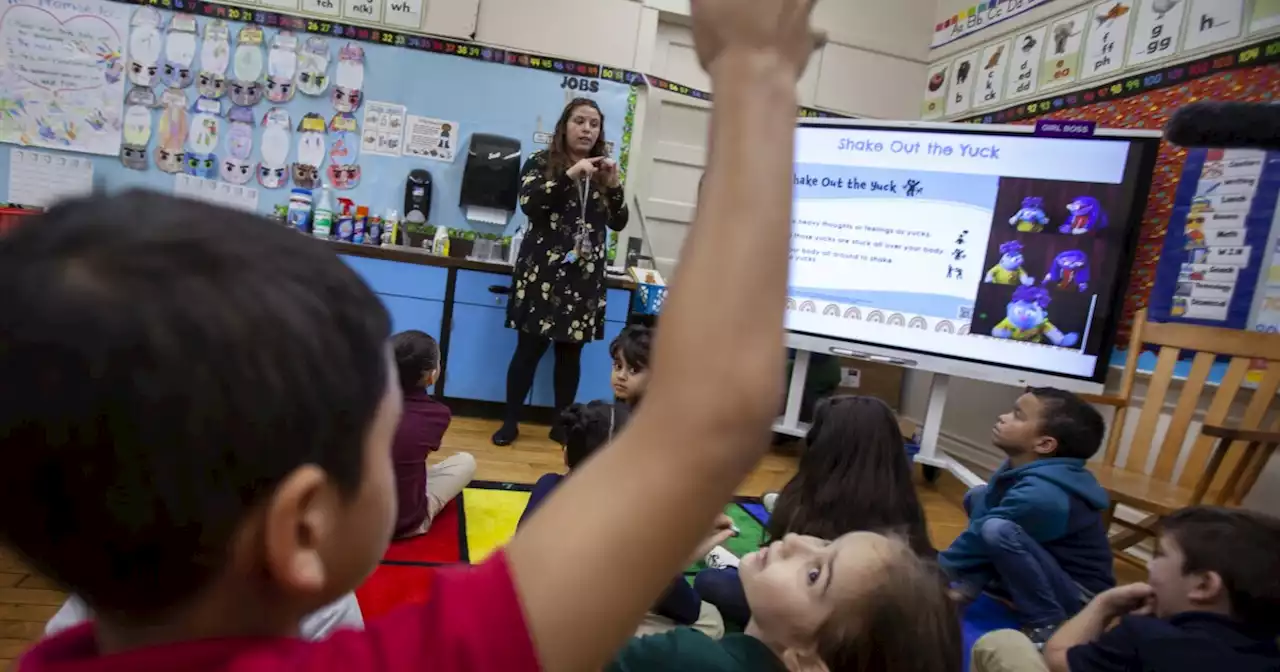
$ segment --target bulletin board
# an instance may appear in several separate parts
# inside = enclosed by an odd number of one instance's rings
[[[1251,102],[1273,101],[1280,90],[1280,37],[1267,41],[1103,83],[1089,89],[1073,91],[991,112],[963,120],[972,123],[1033,123],[1038,118],[1094,121],[1101,127],[1149,129],[1162,129],[1171,113],[1180,105],[1198,100],[1229,100]],[[1143,216],[1139,243],[1121,317],[1118,323],[1117,346],[1126,346],[1135,311],[1148,307],[1167,233],[1173,218],[1180,180],[1189,154],[1188,150],[1162,143],[1152,181],[1148,206]]]
[[[338,134],[332,126],[337,110],[331,97],[342,56],[362,51],[361,102],[349,114],[357,126],[342,159],[360,167],[358,183],[335,193],[380,213],[387,208],[403,209],[405,178],[411,169],[426,168],[434,178],[430,224],[457,229],[472,229],[458,203],[468,140],[473,133],[497,134],[518,140],[525,155],[547,145],[564,104],[581,95],[597,101],[605,117],[604,134],[614,156],[626,166],[636,101],[633,84],[643,85],[643,75],[599,66],[430,38],[189,0],[128,3],[109,0],[12,0],[8,6],[33,4],[32,12],[74,4],[115,17],[110,27],[128,26],[137,11],[156,11],[160,17],[159,77],[149,89],[158,101],[180,95],[188,124],[195,123],[200,82],[187,82],[180,74],[166,79],[165,63],[186,58],[191,80],[197,80],[206,60],[230,60],[225,69],[227,80],[233,79],[241,30],[250,24],[262,29],[262,83],[267,82],[277,36],[286,30],[296,38],[299,54],[310,38],[322,40],[330,57],[324,72],[332,81],[320,95],[305,95],[300,89],[286,102],[272,102],[265,96],[250,108],[253,168],[262,160],[264,125],[269,109],[277,122],[288,116],[287,166],[299,161],[302,144],[300,126],[307,118],[306,130],[321,128],[324,148],[320,174],[325,175]],[[164,134],[161,121],[167,109],[159,105],[149,110],[150,131],[144,170],[126,168],[114,147],[77,147],[57,139],[17,138],[17,143],[37,151],[91,161],[94,185],[110,191],[139,187],[171,194],[186,178],[159,170],[154,159]],[[402,107],[406,125],[416,122],[434,148],[448,145],[448,153],[393,156],[359,149],[366,108],[384,103]],[[130,32],[124,34],[119,52],[107,49],[98,70],[104,82],[114,73],[112,100],[121,107],[136,83],[118,72],[129,63]],[[269,189],[254,179],[243,186],[257,190],[256,212],[267,214],[288,200],[293,181]],[[233,107],[229,94],[214,101],[220,136],[211,153],[219,159],[230,152],[229,116]],[[204,42],[216,20],[227,25],[230,52],[215,58]],[[0,150],[0,202],[19,202],[10,193],[11,150]],[[185,28],[185,19],[193,20],[197,38],[172,49],[167,35],[174,26]],[[24,99],[0,89],[0,115],[23,115]],[[114,128],[117,145],[125,123],[118,111],[101,122]],[[509,235],[526,222],[518,208],[504,228]],[[18,25],[25,30],[44,21],[38,17]],[[6,36],[6,21],[0,18],[0,40]],[[107,29],[95,24],[93,30],[106,34]],[[408,148],[409,136],[400,136]]]

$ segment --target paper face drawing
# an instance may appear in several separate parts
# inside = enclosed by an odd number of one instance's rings
[[[324,39],[314,36],[307,39],[299,56],[299,63],[296,84],[299,91],[306,95],[313,96],[319,96],[326,90],[329,84],[329,79],[327,72],[330,59],[330,54],[328,44]]]
[[[159,62],[162,46],[164,41],[160,30],[161,16],[156,9],[144,6],[135,10],[131,22],[131,29],[129,43],[129,60],[127,71],[130,82],[137,86],[148,87],[154,85],[159,71]]]
[[[290,31],[283,31],[274,36],[268,58],[268,75],[266,96],[272,103],[283,103],[292,99],[295,91],[294,78],[297,72],[298,62],[298,38]]]
[[[234,104],[251,108],[263,98],[263,85],[261,81],[264,65],[263,45],[264,33],[260,27],[253,25],[246,25],[239,32],[232,65],[232,80],[230,84],[230,96]]]
[[[357,163],[360,139],[355,116],[350,113],[335,113],[329,124],[330,141],[327,174],[333,187],[337,189],[349,189],[358,185],[362,171]]]
[[[147,149],[152,133],[152,123],[151,110],[157,106],[157,99],[150,89],[136,86],[126,95],[125,102],[126,106],[122,124],[123,140],[119,156],[123,165],[134,170],[147,170]]]
[[[364,77],[363,50],[360,46],[349,43],[341,48],[334,78],[334,88],[331,95],[331,101],[335,109],[340,112],[352,112],[360,106],[362,99],[362,90]]]
[[[188,119],[185,95],[178,89],[165,89],[161,96],[161,108],[158,132],[158,144],[155,154],[155,161],[158,168],[166,173],[177,173],[183,171],[184,161],[184,148],[187,132]]]
[[[165,60],[161,74],[162,79],[168,87],[180,89],[188,87],[194,82],[194,73],[192,67],[196,53],[197,41],[197,25],[193,16],[182,14],[176,14],[172,17],[165,39]]]
[[[212,178],[216,175],[218,167],[217,158],[213,153],[217,146],[221,129],[220,106],[217,100],[201,97],[193,103],[191,110],[192,114],[187,140],[184,171],[188,174],[204,178]]]
[[[197,89],[200,95],[216,100],[224,95],[226,88],[226,79],[225,74],[230,62],[230,31],[225,21],[215,19],[206,24],[203,41],[201,45],[200,68],[196,82]]]
[[[301,119],[297,129],[299,133],[297,155],[297,160],[292,166],[294,183],[301,188],[313,188],[319,185],[319,171],[325,155],[325,124],[323,118],[314,113],[308,113]]]
[[[263,132],[261,140],[261,150],[262,158],[258,165],[257,178],[261,186],[274,189],[286,185],[289,179],[287,161],[291,136],[291,120],[287,111],[282,108],[272,107],[265,115],[263,121]]]

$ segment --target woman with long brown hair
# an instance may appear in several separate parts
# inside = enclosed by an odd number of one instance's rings
[[[538,363],[548,348],[555,344],[554,401],[558,413],[574,402],[580,378],[580,361],[583,344],[604,336],[606,230],[621,231],[627,223],[628,213],[617,164],[607,156],[603,114],[593,99],[577,98],[567,104],[556,125],[550,148],[530,154],[521,172],[520,205],[530,221],[513,270],[513,284],[507,312],[507,327],[518,330],[518,341],[508,369],[506,406],[503,425],[491,438],[495,445],[509,445],[517,438],[520,412],[531,388]]]

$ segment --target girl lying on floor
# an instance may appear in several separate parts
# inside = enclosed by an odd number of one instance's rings
[[[574,404],[564,411],[558,421],[558,427],[565,438],[564,453],[565,464],[571,472],[616,435],[630,416],[631,406],[625,402],[615,404],[602,401],[593,401],[587,404]],[[637,631],[638,636],[665,631],[681,625],[690,626],[712,638],[719,638],[724,632],[724,622],[714,607],[703,602],[681,574],[675,578],[650,612]],[[521,526],[548,494],[569,475],[550,473],[541,476],[535,484],[528,502],[519,522]],[[723,516],[717,523],[718,532],[714,532],[695,553],[689,564],[732,535],[731,522]]]
[[[818,403],[796,474],[779,494],[768,524],[768,537],[777,541],[792,533],[832,541],[847,533],[860,530],[890,530],[904,537],[911,548],[922,557],[931,558],[936,554],[928,539],[924,515],[912,481],[911,465],[905,453],[904,442],[895,413],[878,398],[861,396],[836,396]],[[738,569],[726,550],[715,548],[712,565],[731,565],[700,571],[693,585],[701,598],[716,606],[727,623],[742,627],[750,621],[751,614]]]

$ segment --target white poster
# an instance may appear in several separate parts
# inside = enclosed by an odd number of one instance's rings
[[[1189,0],[1186,34],[1181,51],[1191,51],[1234,39],[1241,34],[1244,21],[1244,0]]]
[[[1018,35],[1013,42],[1012,60],[1009,68],[1006,89],[1006,98],[1022,97],[1036,92],[1038,85],[1038,75],[1048,27],[1042,26]]]
[[[974,33],[989,26],[1047,4],[1050,0],[989,0],[970,7],[936,24],[931,46],[935,48]]]
[[[1040,88],[1044,89],[1062,86],[1070,83],[1079,78],[1079,69],[1085,31],[1092,15],[1090,11],[1083,11],[1056,21],[1050,26],[1040,74]]]
[[[1012,57],[1011,51],[1012,43],[1007,41],[985,47],[978,61],[981,65],[975,98],[975,105],[981,107],[994,105],[1002,101],[1007,67]]]
[[[408,115],[405,123],[404,154],[439,161],[452,162],[455,158],[461,128],[457,122],[412,115]]]
[[[976,69],[978,56],[978,52],[972,52],[960,57],[953,63],[946,108],[946,114],[953,115],[965,112],[972,106],[972,98],[975,81],[977,77]]]
[[[92,192],[94,171],[91,158],[60,155],[14,147],[9,152],[8,201],[21,205],[46,208],[64,199],[86,196]]]
[[[1131,67],[1164,58],[1175,53],[1187,7],[1186,0],[1138,0],[1137,16],[1127,62]]]
[[[0,142],[105,155],[116,155],[120,152],[124,97],[125,46],[132,6],[104,0],[8,0],[0,7]]]
[[[1123,66],[1125,52],[1127,47],[1131,12],[1133,0],[1122,2],[1118,0],[1106,0],[1093,6],[1092,13],[1093,23],[1090,24],[1082,65],[1082,78],[1089,78],[1119,70]]]
[[[406,108],[402,105],[376,101],[366,101],[364,108],[364,122],[361,129],[361,153],[389,156],[400,156],[402,152],[403,130],[405,122]]]
[[[947,85],[949,80],[950,62],[931,65],[926,80],[926,88],[922,105],[921,118],[925,120],[936,119],[944,115],[946,103]]]

